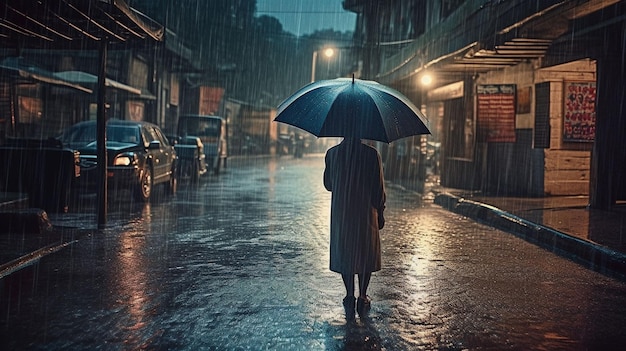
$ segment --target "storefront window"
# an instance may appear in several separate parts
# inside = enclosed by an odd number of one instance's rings
[[[43,103],[40,98],[29,96],[18,96],[17,99],[18,104],[16,129],[14,137],[34,138],[38,138],[42,132],[41,123],[42,125],[43,111]]]
[[[474,125],[472,116],[465,111],[463,98],[458,98],[445,101],[444,104],[445,137],[445,148],[447,157],[466,159],[472,159],[474,142]]]

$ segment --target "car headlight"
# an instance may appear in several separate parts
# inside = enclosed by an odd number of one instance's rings
[[[132,155],[118,155],[120,156],[116,156],[116,157],[113,164],[115,166],[128,166],[132,164],[133,160],[133,159]]]

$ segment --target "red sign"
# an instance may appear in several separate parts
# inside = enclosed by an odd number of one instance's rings
[[[568,142],[593,142],[595,138],[595,123],[596,113],[595,109],[596,93],[596,82],[565,82],[564,89],[564,110],[563,141]]]
[[[515,142],[516,138],[515,131],[515,97],[516,85],[477,85],[477,101],[478,105],[477,112],[477,126],[481,140],[487,142]]]
[[[221,101],[224,94],[225,88],[217,87],[202,86],[200,89],[200,100],[199,113],[203,115],[213,115],[218,112]]]

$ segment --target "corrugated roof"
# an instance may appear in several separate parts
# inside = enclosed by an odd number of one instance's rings
[[[158,41],[162,40],[164,30],[162,26],[129,7],[124,0],[4,0],[0,8],[0,46],[7,48],[79,49],[95,48],[101,40],[105,39],[113,43],[127,43],[137,40],[144,41],[147,37]]]

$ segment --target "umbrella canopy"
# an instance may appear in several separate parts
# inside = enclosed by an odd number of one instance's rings
[[[292,125],[320,137],[356,137],[362,139],[375,140],[388,143],[401,138],[423,134],[431,134],[425,122],[426,118],[404,95],[393,89],[373,81],[344,78],[314,82],[304,87],[292,95],[279,105],[275,121]]]

